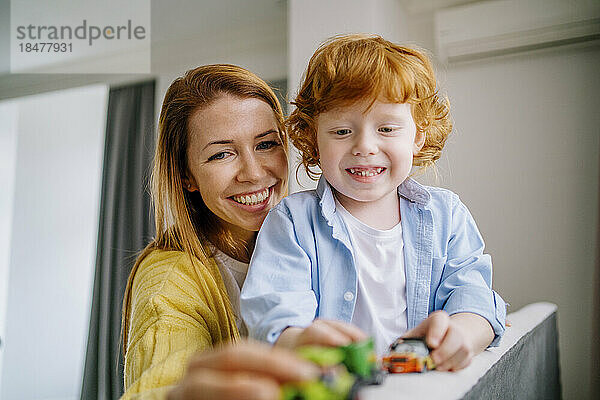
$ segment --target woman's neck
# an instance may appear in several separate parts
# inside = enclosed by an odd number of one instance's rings
[[[239,235],[239,232],[230,232],[216,233],[208,238],[211,243],[221,251],[230,257],[241,262],[248,263],[250,262],[250,258],[254,249],[257,232],[250,232],[250,234]]]

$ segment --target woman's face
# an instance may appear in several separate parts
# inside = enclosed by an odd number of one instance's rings
[[[224,94],[205,108],[197,111],[191,117],[189,123],[190,135],[187,153],[189,173],[186,183],[190,185],[188,191],[199,191],[206,205],[238,239],[249,239],[259,229],[269,210],[283,198],[287,185],[287,158],[280,140],[274,112],[266,102],[253,98],[243,98]]]

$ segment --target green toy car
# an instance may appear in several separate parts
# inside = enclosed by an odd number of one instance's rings
[[[319,380],[283,385],[281,400],[339,400],[354,399],[360,387],[371,384],[379,384],[383,381],[384,375],[378,366],[372,338],[362,342],[349,344],[348,346],[336,347],[306,346],[297,350],[300,356],[321,366],[322,373]]]

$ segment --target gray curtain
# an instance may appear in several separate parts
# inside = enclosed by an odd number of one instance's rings
[[[281,80],[277,80],[268,82],[269,86],[272,88],[280,103],[282,107],[283,114],[287,116],[289,111],[287,93],[287,79],[283,79]]]
[[[154,145],[154,101],[155,83],[153,81],[123,87],[111,88],[109,94],[103,170],[101,203],[92,307],[81,396],[82,400],[110,400],[119,398],[123,391],[123,370],[120,340],[121,312],[122,302],[127,279],[138,252],[144,248],[154,234],[154,229],[150,198],[147,190]]]
[[[593,288],[594,292],[593,297],[592,328],[591,332],[592,342],[592,353],[590,358],[591,392],[591,398],[597,398],[600,394],[600,342],[597,338],[600,331],[600,192],[599,197],[597,226],[596,247],[595,261],[594,282]]]

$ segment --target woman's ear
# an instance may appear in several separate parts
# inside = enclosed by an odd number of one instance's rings
[[[185,189],[190,192],[193,192],[198,191],[198,188],[193,178],[188,177],[186,176],[183,180],[183,184]]]
[[[413,155],[415,155],[415,156],[420,152],[424,145],[426,136],[426,131],[421,129],[417,128],[415,136],[413,151]]]

